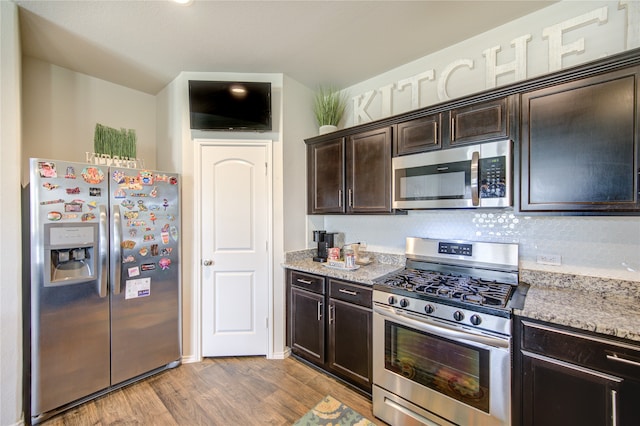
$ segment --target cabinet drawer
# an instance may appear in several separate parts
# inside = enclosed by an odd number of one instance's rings
[[[329,293],[331,298],[342,300],[359,305],[364,307],[371,308],[372,304],[372,292],[371,288],[364,286],[333,279],[329,279]]]
[[[536,323],[522,320],[522,349],[574,364],[628,378],[640,378],[640,345],[636,346],[630,343],[618,342],[602,337],[562,328],[553,327],[549,325]]]
[[[310,291],[321,294],[325,294],[325,281],[324,277],[319,276],[295,271],[291,271],[291,285],[297,287]]]

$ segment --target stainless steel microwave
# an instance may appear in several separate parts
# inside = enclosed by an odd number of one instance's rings
[[[392,159],[393,177],[393,208],[400,209],[469,208],[498,207],[512,207],[512,160],[513,144],[511,140],[500,141],[396,157]]]

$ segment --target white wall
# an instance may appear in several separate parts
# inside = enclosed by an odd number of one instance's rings
[[[285,87],[283,99],[284,117],[284,178],[284,220],[286,224],[284,228],[284,248],[286,252],[306,247],[306,235],[312,233],[306,229],[306,222],[303,216],[306,212],[306,145],[303,140],[317,134],[317,126],[312,109],[314,92],[310,89],[289,77],[285,76]]]
[[[22,412],[22,335],[21,331],[22,313],[21,293],[20,214],[20,152],[21,146],[20,123],[20,72],[21,64],[19,38],[18,11],[16,5],[10,2],[0,1],[0,168],[0,236],[0,332],[0,425],[17,425],[23,423]]]
[[[23,92],[22,96],[23,108],[23,183],[28,180],[28,158],[35,157],[84,162],[86,152],[93,152],[94,144],[93,140],[96,123],[115,128],[135,129],[137,138],[137,157],[143,159],[146,168],[156,169],[156,97],[151,95],[57,66],[29,57],[23,57]]]
[[[167,119],[159,123],[157,132],[159,149],[175,152],[176,158],[180,158],[180,172],[182,176],[182,229],[184,235],[196,235],[196,227],[199,222],[198,211],[198,194],[194,193],[196,164],[194,139],[226,140],[233,139],[272,140],[273,190],[273,219],[272,228],[273,270],[271,294],[274,298],[271,308],[273,315],[273,335],[270,344],[271,352],[269,356],[278,358],[284,354],[284,301],[281,297],[284,293],[284,277],[281,265],[284,260],[284,195],[283,191],[284,149],[285,140],[283,102],[285,95],[284,76],[279,74],[218,73],[212,72],[183,72],[157,95],[159,116]],[[272,118],[273,128],[271,132],[234,132],[212,131],[191,131],[189,127],[188,82],[190,80],[201,80],[267,81],[272,83]],[[181,248],[182,261],[183,355],[185,362],[197,360],[200,355],[200,348],[196,345],[200,340],[200,297],[199,278],[201,265],[199,254],[199,237],[184,242]],[[300,88],[291,82],[291,100],[299,97]],[[291,133],[293,139],[300,133],[309,133],[292,124]],[[298,213],[298,222],[304,222],[304,209]]]
[[[361,105],[366,93],[371,94],[371,103],[364,109],[374,119],[417,108],[411,105],[411,85],[398,91],[398,82],[413,79],[430,70],[434,70],[434,79],[422,81],[419,87],[420,107],[444,101],[438,95],[438,81],[450,65],[469,58],[474,65],[473,69],[463,66],[455,69],[448,80],[447,89],[453,98],[481,91],[491,87],[486,81],[485,50],[499,45],[501,49],[496,64],[513,63],[514,69],[501,77],[496,83],[502,85],[549,72],[554,59],[560,51],[549,46],[549,38],[543,35],[551,29],[563,28],[562,42],[567,53],[561,56],[561,66],[565,68],[631,49],[640,47],[640,2],[619,1],[566,1],[556,4],[443,50],[392,70],[346,89]],[[319,226],[329,231],[345,231],[346,241],[366,241],[373,250],[396,253],[404,253],[404,238],[409,236],[519,242],[521,267],[640,281],[640,217],[563,217],[545,216],[533,217],[516,215],[509,211],[414,211],[405,216],[326,216]],[[524,35],[531,35],[523,63],[515,61],[517,49],[511,45],[511,41]],[[561,255],[563,265],[550,267],[536,264],[536,256],[544,254]],[[381,88],[391,86],[394,103],[385,105]],[[517,78],[515,70],[524,65],[527,72]],[[575,43],[583,43],[583,50],[577,47]],[[346,122],[355,122],[352,115]]]

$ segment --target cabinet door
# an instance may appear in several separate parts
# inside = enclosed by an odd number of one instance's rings
[[[508,137],[508,122],[507,97],[495,100],[481,103],[461,108],[450,110],[450,135],[449,142],[451,146],[454,146],[491,140],[502,139]]]
[[[325,361],[325,344],[324,295],[318,294],[292,287],[291,292],[291,345],[293,353],[319,365],[323,365]]]
[[[366,392],[371,392],[372,367],[371,342],[372,314],[371,309],[334,299],[329,300],[329,337],[328,368],[338,375],[355,384]]]
[[[307,146],[307,180],[308,214],[344,213],[345,209],[344,204],[344,138],[338,138],[329,141]]]
[[[346,158],[347,184],[347,213],[390,213],[392,209],[391,204],[391,162],[392,152],[391,127],[383,128],[350,136],[347,141]]]
[[[394,136],[394,155],[401,155],[441,149],[442,148],[440,132],[441,128],[441,113],[428,116],[397,124]]]
[[[639,152],[638,145],[639,131],[638,126],[639,68],[635,67],[522,94],[522,137],[520,210],[525,211],[573,211],[577,212],[608,211],[640,211],[638,192]]]
[[[570,425],[591,426],[618,425],[618,396],[622,383],[621,379],[581,367],[576,366],[539,355],[525,353],[523,357],[523,390],[522,417],[524,426],[563,426]]]

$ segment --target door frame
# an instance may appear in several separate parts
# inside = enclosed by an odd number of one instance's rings
[[[272,140],[216,139],[193,139],[194,144],[193,161],[194,170],[193,215],[193,279],[191,311],[192,326],[192,334],[196,339],[193,343],[193,353],[198,361],[202,359],[202,266],[203,259],[202,250],[201,191],[202,171],[200,162],[202,150],[206,147],[224,146],[245,147],[266,147],[267,167],[267,254],[268,258],[267,275],[268,297],[264,303],[268,303],[267,346],[267,358],[273,358],[274,326],[274,314],[273,257],[273,159]]]

